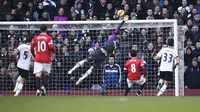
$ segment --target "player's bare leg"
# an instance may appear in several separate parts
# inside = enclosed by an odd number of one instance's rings
[[[127,86],[125,90],[124,96],[127,96],[128,94],[128,93],[133,85],[133,83],[129,80],[127,78]]]
[[[162,87],[158,93],[157,96],[161,96],[165,91],[168,85],[168,81],[164,81],[164,83]]]
[[[48,79],[49,73],[45,72],[44,74],[43,72],[43,86],[41,88],[42,92],[42,96],[45,96],[46,94],[46,90],[48,83]]]
[[[140,85],[140,86],[136,94],[136,96],[141,96],[142,91],[146,84],[146,81],[144,84]]]
[[[94,68],[92,65],[89,70],[88,68],[88,71],[81,77],[79,79],[76,83],[76,85],[78,85],[86,78],[92,73],[92,71]]]
[[[41,96],[40,85],[40,81],[42,73],[40,72],[38,73],[36,73],[36,96]]]
[[[21,78],[21,76],[18,76],[15,86],[14,91],[13,89],[14,94],[17,90],[17,88],[20,82]]]
[[[132,89],[127,86],[125,90],[124,96],[127,96],[129,91],[131,90],[129,89]]]
[[[75,65],[72,69],[68,71],[68,74],[72,74],[73,71],[80,67],[83,67],[84,65],[87,61],[87,59],[83,59],[85,60],[82,60]]]
[[[21,77],[21,78],[17,87],[17,88],[16,92],[14,96],[18,96],[20,93],[22,91],[25,80],[25,79]]]
[[[156,90],[159,91],[160,91],[160,89],[162,86],[164,81],[162,80],[164,79],[160,79],[157,86]]]

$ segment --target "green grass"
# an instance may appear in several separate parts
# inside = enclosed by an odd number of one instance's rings
[[[54,96],[46,97],[37,97],[31,96],[33,97],[0,97],[0,112],[199,112],[200,110],[200,97],[114,97],[116,96],[110,97],[93,96],[88,97],[82,96],[84,97],[76,96],[62,96],[58,97]]]

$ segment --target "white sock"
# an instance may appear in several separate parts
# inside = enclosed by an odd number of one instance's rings
[[[18,96],[21,91],[23,88],[23,84],[21,83],[19,83],[17,89],[17,90],[14,96]]]
[[[44,86],[43,86],[40,88],[44,90],[44,94],[46,94],[46,90]]]
[[[158,83],[164,84],[162,83],[164,82],[163,79],[160,79]]]
[[[156,95],[159,96],[163,94],[161,93],[164,93],[167,87],[167,85],[163,85],[158,94]]]
[[[89,76],[92,72],[93,69],[93,65],[92,68],[91,66],[89,70],[88,68],[88,71],[80,78],[79,79],[76,83],[76,85],[80,84],[82,81],[83,80]]]
[[[160,85],[163,85],[164,80],[162,79],[160,79],[157,86],[157,89],[160,89]]]
[[[86,60],[82,60],[76,64],[68,73],[69,74],[70,74],[75,70],[80,67],[83,67],[85,62],[86,62]]]
[[[20,82],[21,78],[21,76],[18,76],[15,86],[14,91],[16,91]]]

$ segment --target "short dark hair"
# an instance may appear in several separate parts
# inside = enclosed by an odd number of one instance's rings
[[[46,32],[47,30],[47,25],[42,24],[40,27],[40,31],[42,32]]]
[[[33,39],[33,35],[29,34],[26,38],[26,43],[31,43],[32,39]]]
[[[116,58],[115,57],[115,55],[114,54],[110,54],[109,58],[110,57]]]
[[[131,58],[132,57],[136,57],[137,55],[137,51],[133,49],[130,51]]]
[[[174,39],[172,38],[168,38],[167,42],[168,46],[174,46]]]

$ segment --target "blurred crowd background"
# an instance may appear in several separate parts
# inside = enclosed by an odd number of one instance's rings
[[[116,20],[121,18],[117,17],[116,13],[119,9],[123,9],[130,20],[141,20],[164,19],[177,19],[178,25],[183,26],[184,37],[177,37],[180,38],[184,38],[184,56],[185,72],[184,74],[185,88],[196,89],[200,89],[200,77],[199,73],[200,57],[200,0],[0,0],[0,21],[70,21],[84,21],[107,20]],[[155,88],[158,80],[158,69],[159,63],[153,60],[153,58],[159,51],[162,47],[166,47],[166,39],[169,37],[173,37],[173,28],[164,28],[161,27],[157,28],[143,28],[139,29],[135,28],[130,28],[121,30],[119,35],[121,39],[120,48],[114,57],[110,57],[102,64],[101,68],[96,70],[92,75],[78,87],[74,87],[74,83],[80,75],[86,71],[88,67],[79,70],[71,76],[69,76],[65,73],[77,62],[103,45],[107,40],[107,36],[111,34],[114,30],[77,30],[73,27],[71,31],[50,31],[47,33],[53,37],[53,41],[57,51],[56,59],[53,61],[52,68],[52,73],[49,79],[49,89],[52,90],[75,89],[93,89],[93,90],[101,88],[114,89],[123,89],[126,85],[126,77],[123,72],[123,64],[128,58],[127,54],[129,49],[136,49],[138,52],[138,57],[142,58],[146,65],[148,76],[148,84],[146,88],[153,89]],[[0,57],[0,90],[11,90],[19,74],[16,65],[16,57],[12,56],[13,49],[17,48],[18,45],[25,42],[25,37],[31,33],[38,34],[38,31],[15,30],[15,26],[10,25],[9,30],[0,30],[0,44],[1,48]],[[31,71],[25,87],[27,89],[34,89],[34,76]]]

